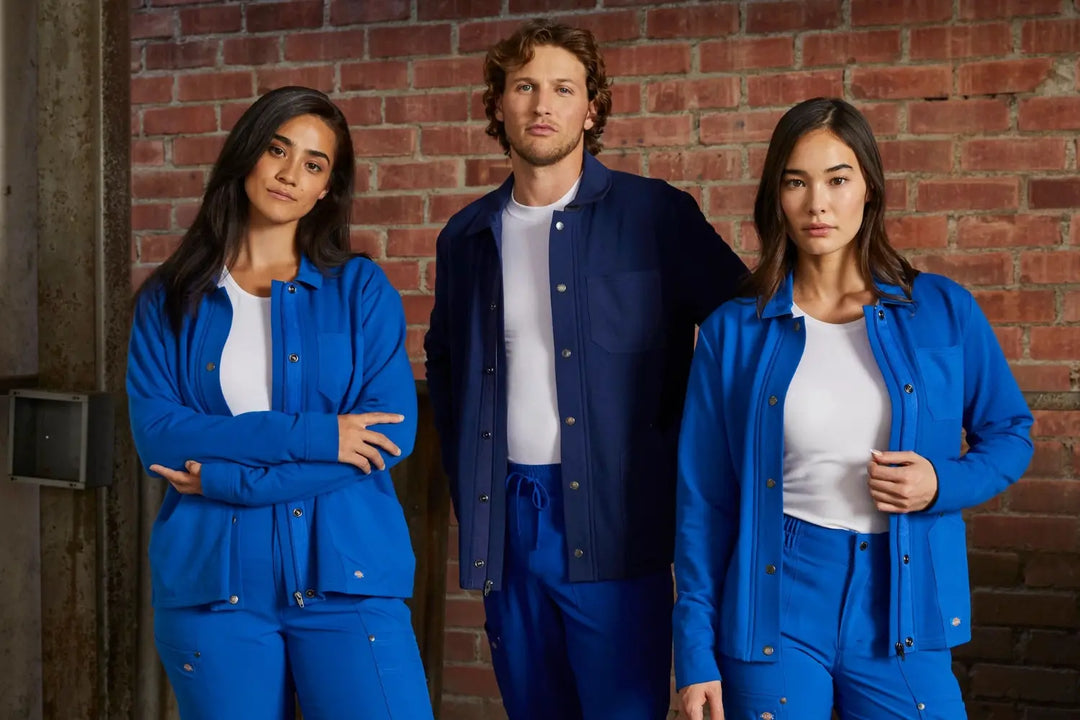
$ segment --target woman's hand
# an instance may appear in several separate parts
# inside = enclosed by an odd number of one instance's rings
[[[381,471],[386,467],[379,448],[395,456],[402,454],[400,450],[387,436],[367,428],[372,425],[401,423],[404,419],[403,415],[393,413],[371,412],[366,413],[342,415],[338,416],[339,437],[339,462],[351,464],[359,468],[366,473],[370,473],[373,467]]]
[[[688,685],[680,690],[680,698],[681,712],[686,715],[688,720],[724,720],[724,713],[722,703],[721,681],[710,681],[708,682]],[[705,718],[703,708],[707,702],[709,709],[708,719]]]
[[[201,463],[191,460],[185,462],[185,470],[173,470],[160,465],[153,464],[148,468],[165,478],[176,490],[182,494],[202,495],[201,472]]]
[[[880,512],[906,513],[924,510],[932,504],[937,497],[938,481],[935,469],[930,461],[914,452],[908,451],[888,452],[872,450],[868,468],[869,480],[868,485],[871,496]]]

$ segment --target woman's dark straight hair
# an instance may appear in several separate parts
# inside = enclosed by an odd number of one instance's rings
[[[174,332],[180,332],[185,314],[194,315],[202,298],[215,289],[221,270],[236,260],[248,219],[249,201],[244,187],[245,179],[268,148],[274,135],[281,126],[296,116],[313,115],[322,119],[335,134],[335,149],[327,195],[298,223],[295,242],[299,252],[325,273],[343,264],[355,254],[350,251],[349,232],[354,173],[354,152],[347,121],[341,111],[325,94],[309,88],[292,86],[272,90],[261,97],[245,111],[227,137],[211,173],[198,213],[175,251],[152,274],[140,289],[140,293],[159,286],[163,289],[165,310]]]
[[[780,200],[780,192],[787,162],[796,143],[809,132],[821,129],[827,130],[851,148],[855,154],[868,189],[868,199],[865,205],[863,220],[855,239],[860,269],[876,298],[883,295],[873,284],[875,280],[898,286],[903,290],[906,300],[910,300],[912,284],[918,272],[889,243],[884,222],[886,204],[884,171],[878,147],[869,124],[863,115],[846,101],[834,98],[814,98],[800,103],[789,110],[780,120],[771,137],[754,205],[754,222],[762,245],[759,262],[742,287],[743,294],[758,298],[759,312],[776,292],[786,276],[795,266],[797,249],[789,237]]]

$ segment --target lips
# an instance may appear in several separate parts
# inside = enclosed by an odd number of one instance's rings
[[[822,237],[827,235],[833,229],[833,226],[822,224],[812,224],[803,228],[811,237]]]
[[[546,135],[554,133],[555,131],[554,127],[546,124],[536,124],[534,125],[528,126],[527,131],[531,134]]]
[[[282,190],[268,189],[268,193],[273,196],[279,199],[287,201],[295,201],[295,198],[290,194]]]

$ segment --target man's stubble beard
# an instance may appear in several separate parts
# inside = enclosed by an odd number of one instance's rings
[[[544,154],[536,153],[529,148],[523,147],[511,140],[509,141],[513,152],[528,164],[534,167],[547,167],[558,163],[572,153],[583,140],[584,130],[577,137],[570,140],[564,145],[558,146]]]

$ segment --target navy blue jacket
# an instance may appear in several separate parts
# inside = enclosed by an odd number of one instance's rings
[[[625,578],[666,569],[672,560],[677,440],[696,326],[733,293],[746,268],[705,219],[691,196],[661,181],[609,170],[587,154],[578,193],[572,202],[552,218],[549,253],[554,340],[559,352],[556,367],[557,401],[562,423],[561,452],[570,581],[595,581]],[[511,197],[512,175],[501,187],[474,202],[450,219],[437,241],[435,302],[425,342],[429,388],[460,529],[461,587],[499,590],[503,568],[507,458],[507,401],[502,307],[504,293],[498,244],[502,211]]]

